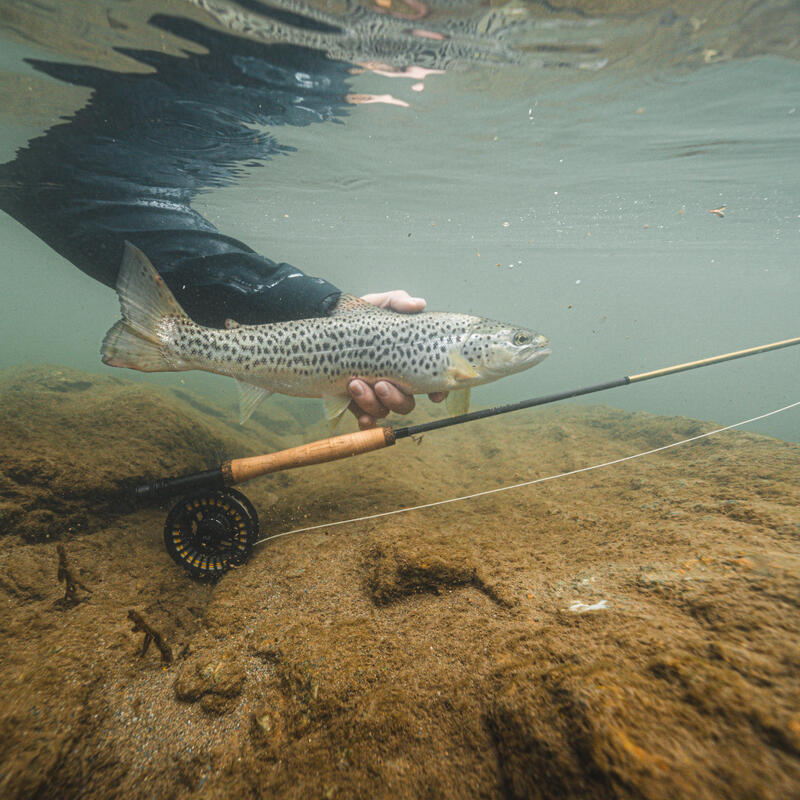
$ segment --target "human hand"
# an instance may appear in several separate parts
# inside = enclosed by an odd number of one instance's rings
[[[360,379],[352,379],[348,385],[348,389],[353,399],[348,409],[355,415],[361,430],[374,427],[377,419],[383,418],[392,412],[403,414],[409,414],[415,407],[414,397],[407,394],[388,381],[379,381],[371,385]],[[414,313],[424,310],[426,303],[424,299],[411,297],[405,290],[396,290],[383,293],[366,294],[362,299],[381,308],[386,308],[403,313]],[[447,395],[446,391],[429,394],[429,398],[434,402],[441,402]]]

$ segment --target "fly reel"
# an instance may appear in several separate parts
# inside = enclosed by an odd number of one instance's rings
[[[257,512],[245,495],[235,489],[227,488],[223,490],[204,490],[186,496],[173,506],[167,517],[164,529],[165,546],[171,557],[194,578],[201,580],[215,580],[232,567],[243,564],[247,561],[258,538],[259,524]]]

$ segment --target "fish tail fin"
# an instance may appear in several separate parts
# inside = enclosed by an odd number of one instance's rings
[[[149,260],[141,251],[130,243],[126,241],[122,263],[116,285],[123,317],[106,334],[101,349],[103,363],[113,366],[130,368],[148,372],[159,371],[175,371],[189,368],[176,358],[167,358],[159,329],[165,317],[178,317],[188,320],[187,316]]]

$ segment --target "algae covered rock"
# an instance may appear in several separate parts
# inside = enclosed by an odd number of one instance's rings
[[[96,529],[114,515],[132,510],[131,489],[139,480],[203,470],[218,465],[223,459],[256,451],[272,449],[278,442],[269,429],[272,420],[264,414],[245,431],[238,424],[233,413],[187,391],[166,389],[61,367],[20,367],[0,373],[0,418],[4,419],[0,450],[0,533],[17,533],[34,542],[54,538],[66,532]]]
[[[241,692],[246,678],[245,671],[234,652],[213,652],[190,657],[182,667],[175,681],[175,696],[180,700],[188,702],[200,702],[201,707],[207,712],[220,714],[230,710],[235,704],[235,700]]]

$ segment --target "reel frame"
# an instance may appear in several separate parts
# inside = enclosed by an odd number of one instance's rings
[[[249,559],[259,534],[259,519],[255,508],[244,494],[232,488],[219,489],[204,489],[182,497],[171,509],[167,515],[163,534],[165,546],[172,559],[187,571],[192,578],[203,581],[216,581],[231,568],[243,565]]]

